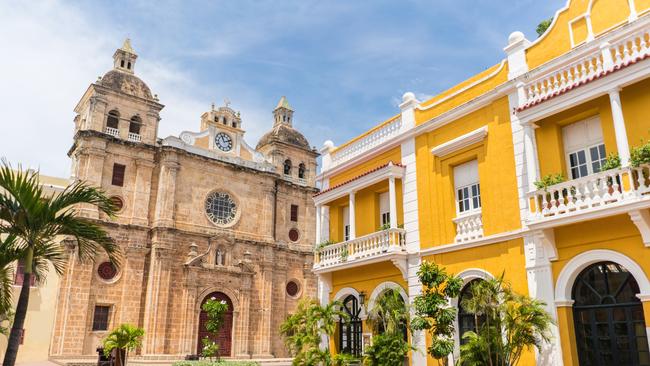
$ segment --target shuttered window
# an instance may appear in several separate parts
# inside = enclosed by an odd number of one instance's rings
[[[462,213],[481,209],[480,190],[478,171],[478,164],[477,160],[473,160],[466,163],[454,167],[454,185],[456,194],[457,208],[457,213]]]
[[[112,179],[112,185],[119,186],[123,186],[124,182],[125,170],[125,166],[120,164],[115,163],[113,166]]]
[[[108,330],[109,317],[110,311],[110,306],[100,305],[96,305],[94,311],[92,329],[94,331],[103,331]]]
[[[603,138],[601,125],[599,117],[594,117],[571,124],[562,129],[564,147],[570,178],[575,179],[599,172],[606,159],[606,152]]]
[[[298,205],[293,205],[292,203],[290,210],[290,218],[292,222],[297,222],[298,220]]]
[[[390,224],[390,211],[389,192],[386,192],[379,194],[379,201],[380,223],[382,227]]]

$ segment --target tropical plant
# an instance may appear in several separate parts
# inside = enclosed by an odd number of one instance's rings
[[[641,165],[650,163],[650,141],[645,143],[640,146],[631,149],[630,156],[630,162],[633,167],[637,167]]]
[[[610,153],[607,157],[605,161],[602,165],[600,170],[603,171],[619,168],[621,167],[621,160],[619,155],[615,153]]]
[[[461,348],[460,362],[465,365],[512,366],[518,364],[524,351],[534,347],[541,349],[543,344],[550,341],[550,329],[553,322],[551,316],[546,312],[544,303],[525,295],[520,295],[513,291],[510,285],[503,281],[503,274],[498,278],[475,282],[470,289],[472,296],[468,297],[460,304],[468,313],[483,317],[477,332],[469,331],[462,335],[466,342]]]
[[[315,251],[318,252],[322,249],[329,245],[334,244],[335,242],[331,240],[326,240],[320,243],[316,246]]]
[[[417,273],[419,279],[423,286],[423,293],[414,299],[415,315],[411,322],[411,328],[417,330],[427,330],[431,337],[431,343],[427,350],[432,357],[438,360],[446,359],[453,350],[454,346],[453,334],[456,315],[456,310],[448,304],[448,299],[457,297],[463,284],[462,280],[456,276],[447,274],[445,269],[431,262],[423,261]]]
[[[290,315],[281,325],[280,331],[284,338],[287,348],[294,358],[292,364],[296,366],[315,365],[329,366],[336,365],[347,365],[357,359],[348,355],[339,354],[332,357],[328,348],[321,349],[320,344],[323,336],[330,336],[334,333],[338,319],[349,319],[348,315],[345,311],[341,310],[342,306],[340,302],[336,301],[322,307],[315,299],[304,298],[299,303],[294,314]]]
[[[412,348],[400,335],[388,334],[378,334],[380,335],[373,336],[372,343],[367,349],[364,359],[364,365],[369,366],[400,366],[404,365],[404,360],[408,353]]]
[[[101,190],[89,186],[82,182],[72,184],[60,193],[51,196],[45,193],[39,184],[37,172],[14,171],[4,159],[0,167],[0,234],[15,238],[15,253],[23,265],[23,282],[15,312],[14,319],[3,363],[4,366],[14,366],[29,302],[31,277],[35,274],[37,280],[44,280],[50,263],[59,275],[63,273],[67,260],[63,246],[57,238],[68,236],[76,239],[76,255],[82,261],[93,261],[100,251],[105,252],[112,263],[119,267],[119,249],[101,226],[89,219],[79,217],[75,209],[83,203],[98,207],[99,211],[110,216],[114,214],[116,209],[113,203]]]
[[[205,329],[215,337],[219,332],[223,324],[224,319],[224,315],[228,310],[229,306],[227,302],[223,300],[217,300],[214,296],[201,305],[201,309],[206,312],[207,320],[205,323]],[[219,345],[208,337],[207,336],[202,339],[203,348],[202,351],[202,356],[211,358],[216,356],[219,360]]]
[[[127,364],[128,352],[132,351],[141,346],[142,340],[144,333],[144,329],[128,324],[124,324],[110,332],[103,341],[104,355],[109,356],[113,350],[117,350],[117,366],[123,366]]]
[[[559,174],[548,174],[544,176],[541,180],[534,182],[534,186],[535,185],[537,189],[546,189],[551,186],[561,183],[565,181],[565,176],[561,173],[557,173]]]
[[[375,335],[372,340],[372,344],[366,350],[364,360],[364,364],[368,366],[397,366],[402,365],[407,354],[412,348],[404,338],[409,318],[409,311],[407,306],[399,291],[392,289],[388,289],[377,298],[369,312],[368,319],[373,328]]]
[[[536,29],[536,33],[538,34],[538,37],[542,36],[550,26],[552,24],[553,18],[552,16],[551,18],[541,21],[538,25]]]
[[[209,361],[205,360],[193,361],[186,360],[182,361],[174,362],[171,366],[259,366],[260,364],[254,361],[226,361],[222,360],[218,361]]]
[[[16,260],[20,258],[19,253],[16,247],[16,243],[15,236],[8,236],[3,239],[0,236],[0,334],[8,335],[9,329],[3,324],[9,322],[13,317],[13,306],[12,299],[13,291],[12,286],[14,278],[14,268]]]

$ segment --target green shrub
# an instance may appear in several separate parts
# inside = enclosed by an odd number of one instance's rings
[[[642,145],[632,149],[630,155],[630,162],[633,167],[637,167],[641,165],[650,163],[650,142],[647,142]]]
[[[565,177],[560,173],[556,174],[549,174],[543,177],[542,178],[541,180],[534,182],[534,184],[537,188],[538,189],[546,189],[551,186],[557,184],[561,183],[565,181]]]
[[[334,244],[335,244],[335,242],[331,240],[327,240],[320,243],[316,246],[315,251],[318,252],[327,246]]]
[[[411,348],[407,342],[403,338],[401,334],[381,334],[373,337],[373,341],[371,346],[367,347],[364,360],[364,365],[369,366],[401,366],[404,364],[404,360]]]
[[[615,153],[610,153],[601,167],[601,171],[604,171],[619,168],[621,167],[621,160],[619,155]]]
[[[553,17],[550,18],[542,21],[537,25],[536,32],[538,35],[538,37],[543,35],[551,24],[553,20]]]
[[[198,361],[180,361],[176,362],[171,366],[259,366],[259,363],[250,361],[215,361],[202,360]]]

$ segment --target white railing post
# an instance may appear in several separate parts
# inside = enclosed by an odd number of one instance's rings
[[[605,42],[600,45],[600,48],[603,60],[602,63],[603,70],[608,71],[612,70],[614,66],[614,62],[612,56],[611,50],[611,46],[609,42]]]
[[[349,228],[350,226],[349,233],[349,240],[354,240],[356,237],[356,225],[355,220],[356,222],[355,211],[355,192],[353,191],[349,193]]]
[[[629,165],[630,159],[630,151],[623,114],[621,103],[619,89],[609,91],[609,95],[616,138],[618,153],[620,157],[622,166],[625,167]]]
[[[396,196],[395,177],[390,175],[389,180],[389,208],[390,224],[390,228],[393,229],[397,228],[397,209]]]

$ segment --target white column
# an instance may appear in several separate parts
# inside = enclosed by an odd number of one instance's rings
[[[316,241],[315,245],[319,245],[322,241],[322,206],[320,205],[316,205]]]
[[[622,166],[628,166],[630,162],[630,151],[623,114],[620,98],[620,94],[618,89],[609,91],[609,95],[611,107],[617,145],[618,153],[620,157]]]
[[[628,21],[631,22],[637,19],[638,17],[635,6],[635,1],[633,0],[628,0],[628,5],[630,10],[630,14],[628,18]]]
[[[526,163],[526,168],[528,187],[528,191],[533,191],[535,188],[534,182],[538,180],[538,161],[536,151],[535,131],[532,123],[524,124],[524,155]]]
[[[318,284],[318,295],[319,301],[322,307],[330,303],[330,293],[332,289],[331,277],[331,273],[317,274]],[[329,337],[324,333],[321,337],[321,349],[329,349]]]
[[[355,213],[355,192],[350,192],[349,197],[349,221],[350,231],[349,240],[352,240],[356,238],[356,225],[355,220],[356,222]]]
[[[390,228],[394,229],[397,228],[397,211],[396,194],[395,181],[395,177],[391,176],[389,178],[389,206],[390,224]]]

